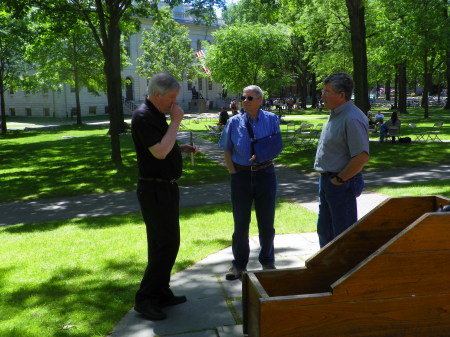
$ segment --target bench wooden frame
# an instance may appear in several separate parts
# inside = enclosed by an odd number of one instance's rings
[[[243,297],[244,331],[251,337],[282,337],[391,336],[428,336],[450,336],[450,213],[435,212],[441,204],[449,204],[450,200],[439,196],[389,198],[308,260],[304,268],[251,272],[245,273],[243,277]]]

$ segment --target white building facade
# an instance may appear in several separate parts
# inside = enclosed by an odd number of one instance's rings
[[[64,84],[62,90],[58,91],[49,90],[33,93],[21,90],[5,92],[6,113],[8,116],[51,117],[64,118],[74,116],[76,109],[75,92],[70,85]],[[142,31],[152,26],[152,19],[142,19],[141,33],[131,35],[127,43],[126,47],[131,65],[122,71],[122,94],[124,105],[124,114],[129,115],[136,106],[143,102],[147,93],[147,79],[138,75],[136,71],[136,59],[142,55],[140,47],[142,43]],[[193,104],[191,89],[193,85],[208,105],[206,109],[216,109],[223,105],[222,94],[222,84],[213,82],[209,79],[199,78],[190,82],[183,80],[181,84],[181,89],[178,99],[180,106],[187,112],[199,112],[198,104]],[[201,49],[203,41],[213,42],[212,32],[219,26],[207,26],[195,24],[191,17],[187,15],[185,9],[181,6],[174,8],[174,19],[178,22],[189,28],[192,50],[197,51]],[[88,92],[87,88],[81,88],[80,93],[81,116],[107,115],[107,98],[106,93],[101,93],[100,96]]]

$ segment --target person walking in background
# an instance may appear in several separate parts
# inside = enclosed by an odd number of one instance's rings
[[[228,112],[225,107],[226,106],[222,106],[221,110],[219,114],[219,125],[222,126],[226,125],[227,122],[229,118]]]
[[[352,103],[351,98],[353,90],[353,81],[349,75],[344,73],[337,73],[326,78],[323,83],[322,98],[326,109],[330,110],[330,116],[320,136],[313,169],[320,173],[319,182],[319,212],[317,226],[320,247],[323,247],[357,221],[357,206],[356,199],[362,192],[364,183],[361,171],[369,159],[369,147],[368,120],[366,115]]]
[[[232,117],[224,128],[219,141],[219,145],[224,151],[225,162],[231,177],[231,195],[234,223],[234,232],[232,238],[232,250],[234,259],[231,267],[226,276],[227,281],[241,278],[242,272],[246,270],[250,252],[249,243],[249,229],[252,205],[254,200],[259,233],[260,250],[258,259],[264,269],[275,269],[274,242],[275,231],[274,226],[275,206],[277,183],[274,166],[271,159],[261,163],[252,151],[251,138],[259,139],[280,132],[279,121],[275,114],[260,109],[263,99],[263,93],[260,87],[253,85],[244,88],[242,98],[245,112]],[[249,133],[249,129],[254,134],[252,137]]]
[[[169,285],[171,271],[176,259],[180,243],[179,212],[179,190],[176,181],[182,175],[182,161],[181,152],[190,153],[198,151],[195,146],[186,144],[178,146],[175,139],[185,112],[177,104],[177,99],[180,89],[180,85],[174,77],[167,73],[160,73],[150,79],[148,87],[148,97],[143,104],[136,109],[132,116],[131,129],[136,152],[139,175],[137,194],[142,214],[146,227],[148,251],[148,264],[135,298],[135,310],[147,319],[154,320],[166,319],[166,315],[161,308],[186,302],[186,296],[175,296],[172,292]],[[170,113],[170,126],[166,120],[165,113]]]

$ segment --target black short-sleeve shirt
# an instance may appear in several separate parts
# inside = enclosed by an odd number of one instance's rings
[[[176,179],[180,178],[182,171],[182,160],[180,148],[176,143],[165,159],[158,159],[154,157],[148,148],[160,142],[167,131],[168,125],[165,115],[159,111],[148,99],[140,106],[133,112],[131,124],[132,134],[133,139],[137,156],[137,160],[140,177],[147,178]]]

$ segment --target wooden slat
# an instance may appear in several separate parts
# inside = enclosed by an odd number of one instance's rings
[[[386,253],[395,253],[408,252],[412,250],[416,251],[439,250],[443,250],[450,249],[450,213],[446,212],[442,213],[429,213],[424,215],[411,224],[405,231],[406,232],[400,234],[398,238],[395,238],[395,242],[386,248]]]
[[[382,299],[397,297],[439,294],[445,293],[450,295],[450,250],[445,251],[417,252],[405,254],[381,254],[374,257],[358,268],[339,280],[333,287],[333,295],[334,301],[347,300]]]
[[[259,335],[260,315],[260,299],[268,296],[256,277],[253,272],[243,273],[243,295],[245,299],[243,306],[243,322],[244,320],[243,329],[244,333],[252,334],[256,336]]]
[[[313,305],[299,306],[292,302],[290,304],[283,301],[263,303],[261,311],[260,335],[249,335],[249,337],[384,337],[421,337],[450,336],[450,295],[443,295],[387,299],[382,301],[339,302],[320,305]]]

